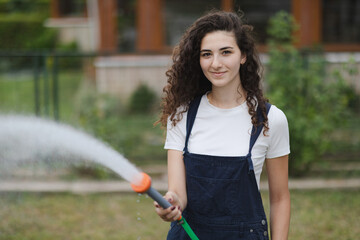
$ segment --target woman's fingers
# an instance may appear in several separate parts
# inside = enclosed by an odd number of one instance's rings
[[[170,209],[172,209],[170,213],[166,216],[169,222],[170,221],[175,221],[179,219],[181,215],[180,206],[174,206]]]
[[[156,206],[156,202],[155,204],[155,210],[158,215],[165,221],[174,221],[178,219],[181,215],[180,207],[178,206],[174,206],[167,208],[169,209],[164,209],[159,206]]]
[[[154,201],[155,210],[158,215],[165,221],[174,221],[180,218],[181,214],[181,209],[179,201],[177,195],[173,192],[170,191],[166,193],[164,197],[172,206],[166,209],[164,209],[157,203],[159,202]]]
[[[169,191],[165,194],[164,198],[169,202],[172,204],[174,204],[174,200],[175,198],[175,203],[176,203],[178,198],[177,197],[175,193],[170,191]]]

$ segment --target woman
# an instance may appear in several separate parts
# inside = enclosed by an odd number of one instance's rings
[[[270,204],[270,221],[271,239],[276,240],[287,239],[290,219],[290,197],[288,187],[288,169],[289,137],[287,121],[283,112],[266,101],[260,88],[259,62],[251,33],[252,27],[242,23],[241,17],[234,13],[215,11],[200,18],[187,30],[173,54],[173,66],[167,71],[168,83],[164,90],[163,109],[160,121],[168,129],[165,147],[168,151],[168,191],[164,197],[174,206],[165,210],[155,202],[156,212],[164,221],[175,221],[181,214],[185,217],[199,239],[268,239],[268,226],[258,188],[263,164],[265,160],[268,175]],[[183,229],[176,222],[172,222],[167,239],[189,239]]]

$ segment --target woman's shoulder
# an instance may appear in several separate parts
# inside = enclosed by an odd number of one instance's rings
[[[287,119],[285,113],[280,109],[272,104],[268,116],[269,131],[268,134],[269,138],[265,138],[269,145],[266,156],[266,158],[274,158],[286,155],[290,153],[289,136],[289,131]]]
[[[269,127],[274,126],[286,126],[288,125],[287,118],[284,112],[276,106],[272,104],[268,114]]]

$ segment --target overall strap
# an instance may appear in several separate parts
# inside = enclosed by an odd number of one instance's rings
[[[198,96],[190,103],[189,108],[187,113],[186,132],[185,146],[183,151],[186,152],[188,151],[188,143],[192,128],[196,117],[197,111],[201,101],[202,96]]]
[[[249,162],[249,170],[253,170],[253,166],[251,156],[251,152],[253,147],[261,132],[263,128],[262,121],[263,123],[264,119],[260,109],[258,106],[257,111],[258,122],[261,124],[259,126],[255,126],[253,125],[251,133],[250,144],[249,148],[249,152],[247,156],[247,158]],[[266,109],[266,114],[267,116],[271,106],[271,104],[267,102],[265,103]]]

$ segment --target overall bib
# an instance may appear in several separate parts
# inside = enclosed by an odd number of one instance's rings
[[[186,183],[188,203],[182,214],[200,240],[222,240],[220,239],[233,240],[243,239],[250,240],[268,240],[268,227],[260,193],[258,189],[253,167],[251,156],[251,151],[262,129],[262,125],[257,127],[253,126],[248,154],[240,157],[215,156],[188,153],[188,143],[192,127],[194,123],[201,98],[200,96],[192,102],[188,110],[186,130],[187,131],[184,150],[184,161],[186,169]],[[169,240],[191,240],[183,228],[175,222],[172,222],[167,238]],[[259,123],[263,119],[258,109],[257,113],[259,118]],[[267,103],[266,107],[268,112],[271,105]]]

